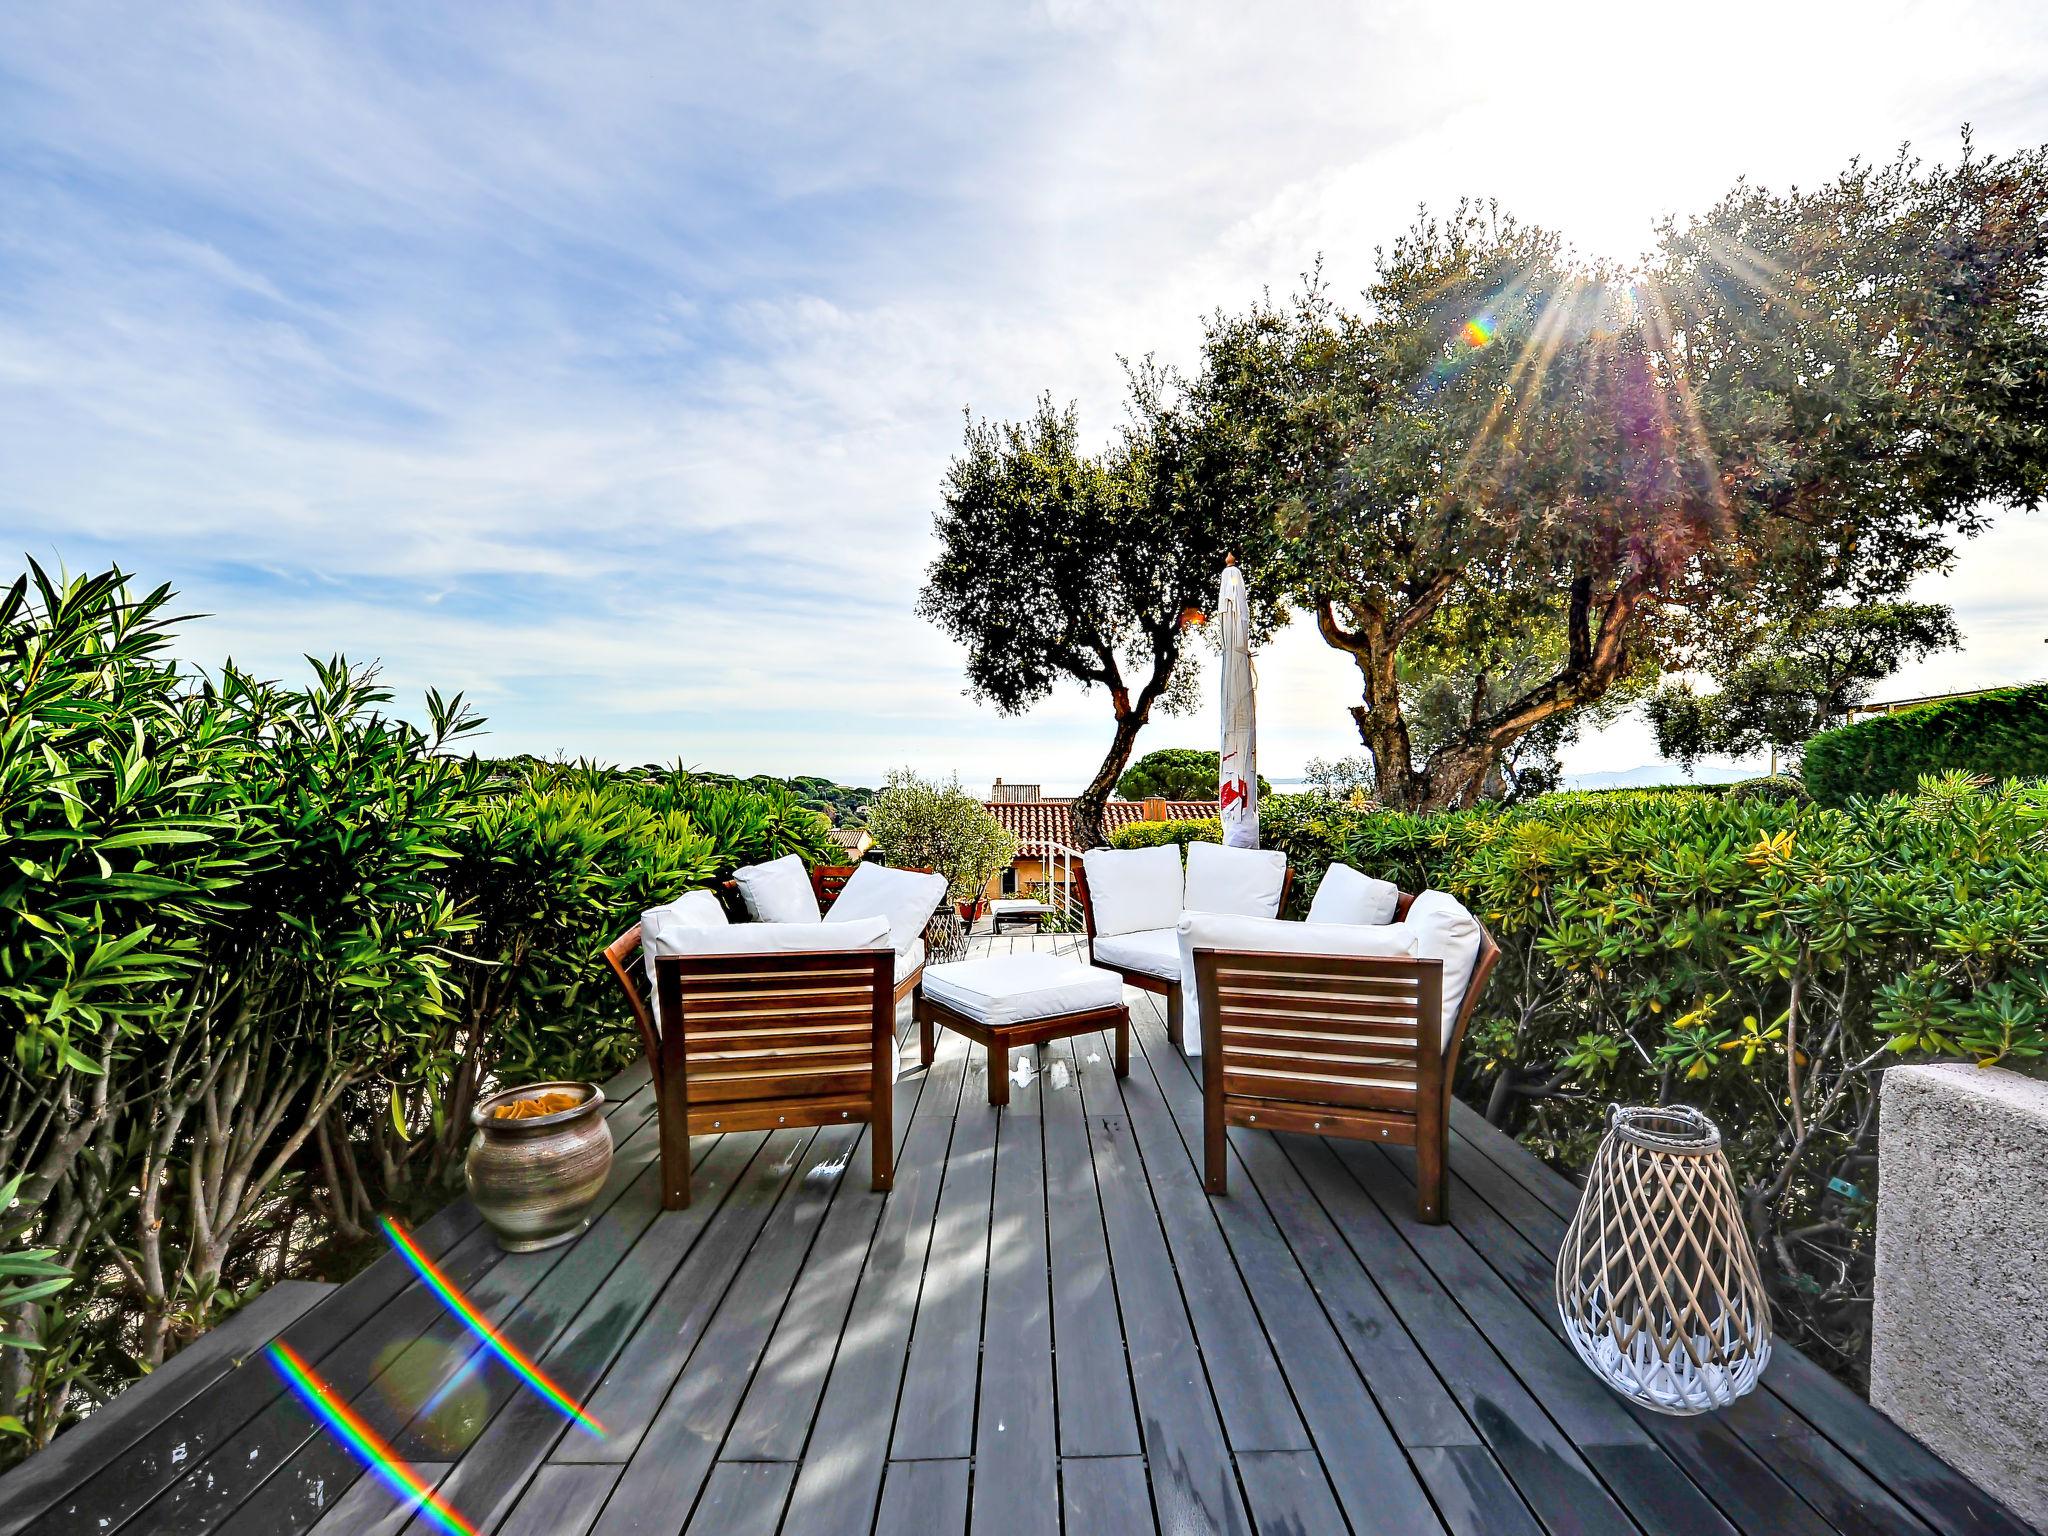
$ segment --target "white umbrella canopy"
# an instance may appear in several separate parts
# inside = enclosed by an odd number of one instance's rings
[[[1246,585],[1233,557],[1227,557],[1221,580],[1217,614],[1221,656],[1222,705],[1219,774],[1219,808],[1225,846],[1259,848],[1258,777],[1256,767],[1255,716],[1256,679],[1250,656],[1250,617]]]

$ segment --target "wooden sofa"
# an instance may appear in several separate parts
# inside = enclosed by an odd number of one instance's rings
[[[1075,862],[1074,877],[1082,911],[1090,963],[1117,972],[1129,986],[1166,998],[1167,1035],[1176,1046],[1184,1043],[1183,1013],[1180,981],[1176,978],[1163,978],[1147,971],[1125,966],[1097,957],[1095,952],[1097,938],[1095,916],[1084,862]],[[1295,874],[1290,863],[1283,876],[1276,915],[1285,913]]]
[[[1452,1078],[1472,1013],[1501,952],[1482,922],[1478,954],[1447,1040],[1442,1033],[1442,962],[1436,959],[1280,954],[1244,950],[1198,949],[1194,952],[1205,1100],[1205,1187],[1214,1194],[1227,1193],[1227,1126],[1363,1139],[1416,1148],[1418,1217],[1429,1225],[1444,1222],[1447,1208],[1447,1132]],[[1414,897],[1402,892],[1395,916],[1405,918]]]
[[[656,1093],[664,1207],[677,1210],[690,1204],[690,1137],[731,1131],[868,1122],[872,1188],[887,1191],[893,1183],[893,1093],[898,1005],[921,980],[922,966],[897,980],[894,952],[878,949],[657,957],[658,1010],[646,984],[638,922],[605,947],[603,959],[623,989],[647,1054]],[[824,866],[810,872],[822,908],[838,894],[854,867]],[[728,881],[720,894],[736,900]]]

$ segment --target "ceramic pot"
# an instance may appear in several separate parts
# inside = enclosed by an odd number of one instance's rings
[[[585,1226],[588,1209],[607,1179],[613,1159],[613,1139],[603,1113],[604,1095],[594,1083],[545,1082],[504,1089],[483,1099],[471,1112],[476,1134],[466,1155],[465,1170],[470,1196],[505,1250],[517,1252],[542,1249],[573,1239]],[[571,1091],[582,1097],[573,1108],[521,1120],[494,1118],[496,1105],[553,1091]]]

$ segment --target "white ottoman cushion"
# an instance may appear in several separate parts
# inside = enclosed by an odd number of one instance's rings
[[[1399,891],[1393,883],[1367,876],[1346,863],[1333,863],[1328,868],[1316,890],[1306,921],[1317,924],[1340,923],[1367,925],[1391,924],[1396,919]]]
[[[1096,937],[1172,928],[1183,908],[1184,881],[1179,847],[1169,844],[1150,848],[1127,850],[1094,849],[1082,855]]]
[[[750,915],[756,922],[791,923],[818,922],[821,915],[810,877],[800,856],[792,854],[770,862],[738,869],[732,875]]]
[[[926,969],[922,987],[926,997],[983,1026],[997,1028],[1118,1006],[1122,1001],[1123,982],[1115,973],[1048,954],[1025,953],[933,965]]]
[[[1093,945],[1093,958],[1098,964],[1124,967],[1166,980],[1177,980],[1181,974],[1181,959],[1177,929],[1169,927],[1097,938]]]
[[[1266,918],[1277,917],[1287,870],[1287,856],[1281,851],[1229,847],[1199,841],[1188,844],[1183,910]]]

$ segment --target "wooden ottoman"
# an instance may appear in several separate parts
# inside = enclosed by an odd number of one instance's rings
[[[1120,1079],[1128,1073],[1129,1023],[1122,978],[1114,972],[1048,954],[1026,953],[926,966],[912,1009],[919,1027],[920,1062],[928,1067],[933,1060],[936,1027],[950,1028],[988,1050],[988,1097],[992,1106],[1009,1103],[1009,1050],[1114,1027],[1116,1041],[1114,1071]]]

